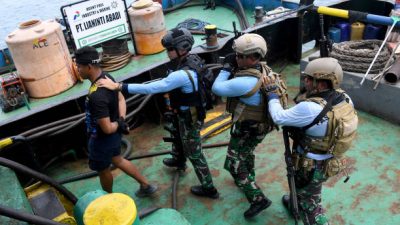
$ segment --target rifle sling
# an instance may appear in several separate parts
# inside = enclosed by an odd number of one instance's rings
[[[320,121],[328,112],[328,111],[332,110],[332,103],[335,95],[333,94],[331,94],[328,99],[327,103],[324,107],[323,109],[313,121],[309,124],[308,125],[301,128],[304,131],[308,129],[316,124],[320,122]]]

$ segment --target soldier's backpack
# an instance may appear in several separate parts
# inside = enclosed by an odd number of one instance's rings
[[[302,128],[303,131],[316,124],[326,115],[328,118],[328,122],[327,135],[323,138],[316,138],[308,136],[305,136],[305,142],[304,144],[313,150],[330,153],[336,157],[340,157],[350,148],[351,144],[355,137],[358,124],[358,120],[357,113],[352,104],[349,103],[349,99],[344,95],[344,91],[340,90],[335,90],[342,95],[344,100],[335,105],[332,105],[333,95],[330,96],[327,101],[322,98],[310,98],[305,100],[314,102],[324,107],[320,114],[316,117],[312,123]]]
[[[215,95],[211,92],[212,87],[215,77],[212,71],[206,67],[204,61],[199,56],[195,55],[189,55],[185,64],[181,69],[185,71],[194,87],[194,83],[193,78],[188,71],[189,69],[196,71],[197,75],[198,88],[198,92],[201,103],[201,105],[197,107],[198,112],[198,116],[203,119],[204,119],[206,115],[206,111],[213,108],[213,104],[215,101]]]

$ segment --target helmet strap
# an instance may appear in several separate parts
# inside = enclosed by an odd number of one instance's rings
[[[317,83],[317,79],[315,77],[313,80],[313,89],[318,91]]]
[[[169,69],[174,70],[179,69],[182,64],[185,60],[187,55],[187,53],[181,55],[177,49],[175,49],[175,51],[177,55],[177,57],[173,59],[170,60],[170,66],[171,68]]]

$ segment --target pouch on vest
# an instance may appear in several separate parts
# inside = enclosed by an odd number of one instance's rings
[[[262,64],[264,66],[265,66],[267,72],[266,76],[270,77],[275,83],[277,87],[276,93],[279,97],[279,100],[283,108],[286,109],[288,104],[288,97],[287,90],[287,86],[285,82],[282,78],[281,74],[274,72],[268,67],[266,65]],[[263,83],[263,89],[262,89],[265,95],[267,95],[268,94],[266,90],[265,89],[266,84]]]
[[[356,131],[358,124],[358,119],[357,114],[353,107],[348,103],[342,103],[333,107],[332,111],[328,113],[328,117],[330,120],[332,116],[332,128],[333,126],[332,132],[334,135],[334,146],[332,150],[332,154],[336,156],[342,156],[350,147],[352,142],[356,136]]]
[[[341,160],[337,158],[331,158],[326,161],[326,166],[325,164],[324,172],[325,174],[328,178],[336,175],[340,173],[344,168],[344,166]]]
[[[322,138],[318,138],[312,137],[305,135],[304,142],[307,147],[312,151],[320,152],[324,152],[332,154],[336,157],[340,157],[350,148],[351,144],[354,139],[356,135],[356,131],[358,123],[357,113],[354,108],[351,104],[344,100],[343,101],[331,107],[331,109],[325,114],[328,118],[328,122],[327,135]],[[325,107],[327,107],[327,102],[323,99],[318,97],[314,98],[307,99],[307,101],[312,101],[324,107],[323,111],[325,111]],[[318,115],[321,119],[324,115]],[[320,121],[316,121],[314,124]]]
[[[235,77],[248,76],[256,77],[258,81],[254,88],[250,91],[244,95],[240,97],[249,97],[253,95],[260,90],[262,98],[261,106],[254,106],[244,105],[247,107],[243,110],[240,110],[241,114],[239,116],[234,112],[238,112],[237,108],[241,103],[238,97],[232,98],[228,98],[227,107],[227,111],[234,114],[235,121],[240,120],[244,120],[248,119],[257,121],[265,123],[267,131],[272,131],[276,127],[272,120],[272,119],[267,108],[267,93],[265,87],[263,76],[272,76],[276,82],[278,87],[279,97],[281,101],[282,106],[286,108],[287,104],[287,99],[286,85],[279,74],[273,72],[272,69],[267,66],[265,62],[260,62],[261,70],[255,68],[251,68],[240,70],[235,73]]]

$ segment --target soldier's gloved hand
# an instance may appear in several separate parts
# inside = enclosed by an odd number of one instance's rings
[[[279,94],[278,91],[278,85],[276,84],[276,80],[272,77],[268,76],[264,76],[263,78],[263,82],[265,90],[269,93],[272,93]]]
[[[236,57],[235,53],[231,53],[226,55],[223,61],[223,70],[224,70],[231,73],[238,67],[236,59]]]
[[[118,123],[118,127],[117,131],[121,133],[126,135],[129,134],[129,127],[128,123],[126,123],[124,118],[123,117],[119,117],[121,118],[118,118],[117,123]]]

